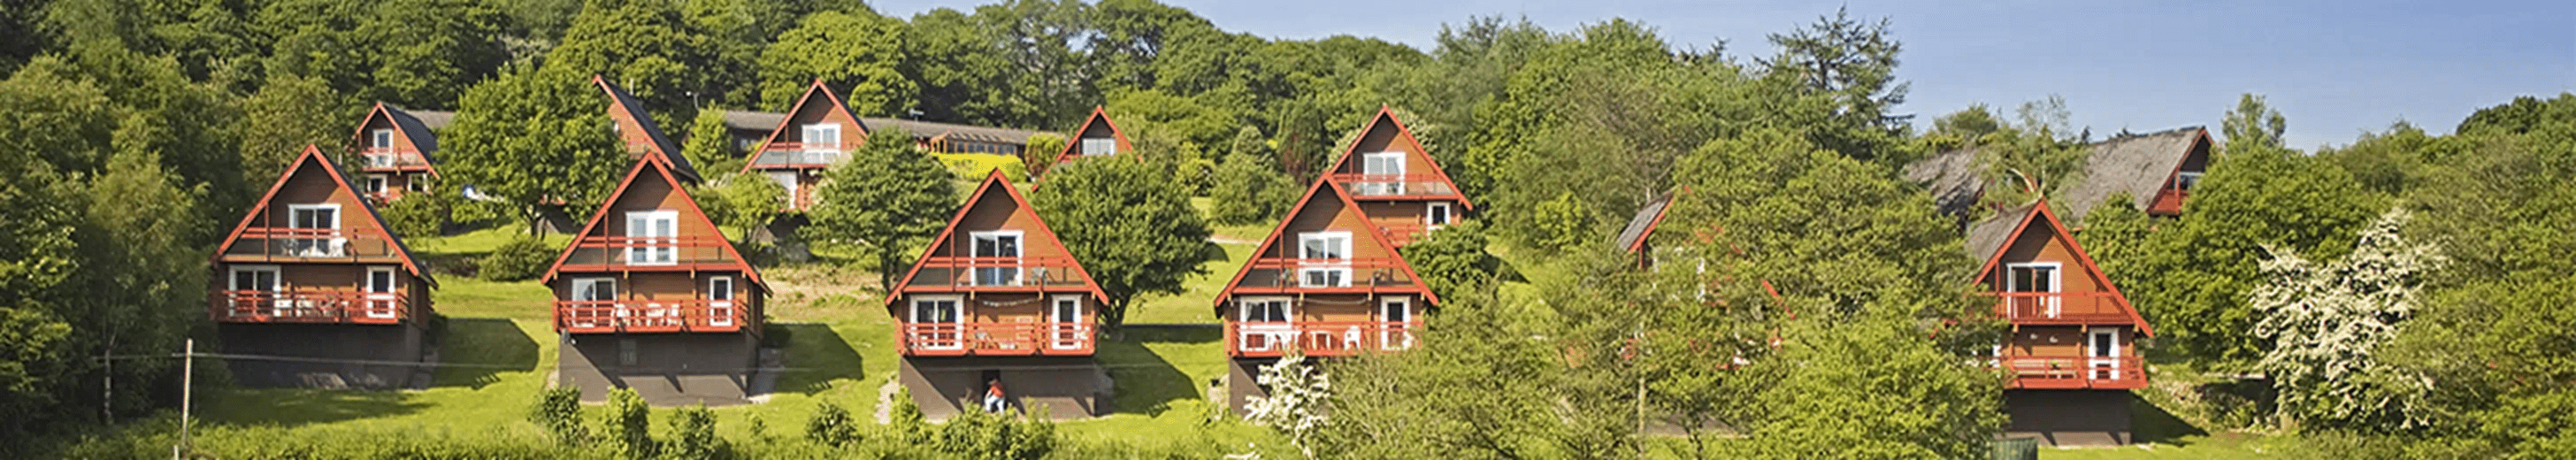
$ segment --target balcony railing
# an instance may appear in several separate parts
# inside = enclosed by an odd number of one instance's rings
[[[2053,357],[2014,356],[1997,359],[1996,365],[2011,378],[2008,386],[2012,388],[2035,389],[2132,389],[2145,388],[2147,381],[2143,360],[2135,357],[2108,358],[2071,356]]]
[[[802,143],[777,142],[767,144],[752,161],[752,168],[760,169],[824,168],[839,164],[847,158],[846,153],[840,151],[838,145],[824,144],[809,145]]]
[[[397,293],[371,293],[355,291],[286,291],[218,290],[210,305],[211,318],[220,322],[253,323],[333,323],[394,324],[404,320],[409,306],[405,295]]]
[[[641,237],[611,236],[585,236],[572,243],[576,246],[563,263],[567,270],[628,270],[665,268],[684,269],[697,264],[731,264],[737,261],[724,250],[729,242],[718,236]]]
[[[631,299],[598,301],[554,301],[553,319],[559,331],[571,333],[732,332],[739,331],[748,320],[744,305],[736,301]]]
[[[2059,324],[2074,325],[2097,324],[2128,324],[2135,321],[2128,311],[2120,308],[2112,292],[1993,292],[1979,294],[1999,298],[1995,312],[2012,324]]]
[[[235,261],[288,259],[297,261],[390,259],[396,257],[395,245],[384,232],[374,229],[283,228],[276,227],[252,227],[245,229],[235,242],[223,255],[226,259]]]
[[[1071,257],[972,257],[938,256],[923,259],[918,270],[906,285],[906,290],[914,292],[1015,291],[1041,291],[1083,287],[1088,276]]]
[[[1363,353],[1400,351],[1416,345],[1414,329],[1420,326],[1418,322],[1351,321],[1313,321],[1257,322],[1228,321],[1224,324],[1227,349],[1230,355],[1240,357],[1282,357],[1293,349],[1307,356],[1350,356]]]
[[[1364,174],[1343,173],[1328,175],[1331,179],[1342,184],[1352,194],[1363,197],[1452,197],[1460,195],[1449,182],[1435,174]]]
[[[1015,323],[903,323],[898,333],[903,353],[910,356],[968,356],[1089,355],[1094,351],[1093,333],[1095,325],[1085,322],[1019,322]]]
[[[1409,245],[1410,243],[1421,239],[1436,227],[1417,220],[1404,220],[1402,221],[1373,221],[1383,235],[1387,237],[1392,244],[1399,246]]]
[[[2147,213],[2162,215],[2176,215],[2180,213],[2183,202],[2188,198],[2189,192],[2178,188],[2168,188],[2160,191],[2147,208]]]
[[[1255,259],[1235,291],[1241,293],[1306,293],[1404,291],[1416,290],[1417,285],[1403,268],[1405,262],[1396,258],[1328,259],[1277,258]]]
[[[430,164],[424,155],[417,152],[404,151],[387,148],[368,148],[360,152],[365,161],[364,168],[371,171],[386,170],[396,170],[425,167]]]

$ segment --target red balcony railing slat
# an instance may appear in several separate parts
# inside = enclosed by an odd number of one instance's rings
[[[1355,195],[1372,197],[1383,196],[1441,197],[1459,195],[1454,186],[1436,174],[1368,174],[1340,173],[1328,175],[1331,179],[1342,184],[1344,188]]]
[[[314,228],[252,227],[243,230],[232,246],[223,254],[227,257],[265,259],[331,259],[354,260],[362,258],[388,258],[396,256],[396,248],[385,232],[371,228],[348,228],[344,229]]]
[[[906,285],[907,289],[931,289],[957,291],[992,290],[1010,290],[1014,288],[1076,288],[1086,286],[1087,274],[1074,259],[1067,257],[987,257],[936,256],[923,258],[919,263],[920,267]],[[992,275],[989,279],[978,273],[988,273]]]
[[[558,330],[577,333],[652,332],[731,332],[740,330],[748,319],[744,304],[736,301],[688,300],[659,300],[633,299],[597,301],[555,301],[553,315]]]
[[[223,322],[263,323],[268,322],[293,323],[356,323],[385,324],[398,323],[406,317],[410,306],[407,297],[401,293],[372,293],[357,291],[321,291],[291,290],[285,291],[219,290],[211,301],[209,312],[212,319]]]
[[[1419,322],[1356,321],[1313,321],[1257,322],[1227,321],[1224,327],[1227,348],[1232,355],[1246,357],[1268,357],[1283,356],[1293,349],[1309,356],[1350,356],[1364,353],[1401,351],[1417,345],[1413,330],[1421,326]]]
[[[2037,389],[2129,389],[2144,388],[2147,378],[2143,360],[2135,357],[2110,358],[2075,356],[2014,356],[1997,359],[1996,364],[2011,380],[2011,387]]]
[[[897,334],[905,354],[923,356],[1002,355],[1088,355],[1094,350],[1093,335],[1095,328],[1090,322],[1018,322],[1010,323],[973,322],[969,323],[903,323]]]
[[[732,244],[722,237],[712,236],[639,237],[615,236],[585,236],[575,240],[572,254],[563,262],[567,267],[598,266],[630,267],[679,266],[694,264],[720,263],[729,264],[737,261],[724,249]]]
[[[2135,321],[2127,310],[2120,308],[2113,293],[2104,291],[2086,292],[1987,292],[1980,295],[1999,298],[1993,310],[1997,315],[2014,324],[2128,324]]]

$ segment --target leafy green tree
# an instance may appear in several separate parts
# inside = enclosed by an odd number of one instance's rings
[[[290,76],[314,78],[357,101],[382,101],[420,110],[452,108],[469,85],[494,75],[509,58],[504,44],[506,16],[499,9],[481,2],[454,0],[403,0],[367,3],[308,0],[266,2],[253,17],[257,28],[274,35],[271,50],[261,62],[271,78]]]
[[[2249,301],[2259,317],[2252,332],[2270,344],[2257,364],[2271,379],[2282,415],[2305,424],[2390,432],[2422,428],[2429,423],[2429,408],[2420,403],[2431,382],[2386,364],[2377,356],[2381,346],[2393,339],[2419,306],[2418,294],[2427,280],[2447,259],[2436,245],[2412,242],[2399,234],[2412,215],[2400,207],[2383,214],[2363,229],[2350,255],[2326,262],[2311,261],[2293,249],[2267,247],[2272,257],[2261,264],[2266,281],[2252,290]]]
[[[740,169],[748,159],[738,148],[724,120],[723,112],[710,110],[700,112],[689,127],[688,136],[681,148],[685,157],[695,169],[716,174],[729,174]]]
[[[287,166],[301,154],[306,145],[318,146],[327,156],[336,160],[348,160],[348,122],[357,118],[359,110],[339,98],[318,79],[288,76],[270,77],[259,92],[243,101],[244,116],[241,158],[243,181],[247,184],[265,184],[274,182]],[[347,173],[359,172],[344,168]],[[345,165],[357,165],[356,160]]]
[[[769,223],[782,213],[781,208],[788,200],[784,186],[767,177],[755,174],[731,174],[705,186],[692,189],[692,195],[715,223],[725,228],[737,229],[747,236]]]
[[[809,418],[805,430],[807,439],[822,444],[837,447],[847,446],[861,440],[855,420],[847,409],[837,404],[826,402],[817,407],[815,415]]]
[[[1248,126],[1238,132],[1233,151],[1213,172],[1209,192],[1212,203],[1210,219],[1219,225],[1248,225],[1276,220],[1290,209],[1304,189],[1286,175],[1278,171],[1256,129]]]
[[[2262,95],[2248,93],[2242,95],[2236,108],[2230,111],[2222,122],[2226,153],[2231,154],[2261,150],[2275,150],[2287,148],[2282,137],[2286,129],[2286,118],[2268,105]]]
[[[1789,34],[1772,34],[1767,38],[1779,52],[1773,58],[1755,59],[1765,75],[1820,105],[1824,117],[1809,130],[1811,141],[1827,149],[1863,159],[1878,159],[1894,165],[1912,161],[1891,148],[1907,133],[1910,116],[1891,113],[1895,107],[1904,103],[1911,84],[1900,82],[1893,76],[1903,44],[1893,37],[1891,21],[1883,18],[1874,23],[1852,18],[1844,7],[1830,17],[1819,17],[1816,22]]]
[[[1031,204],[1058,234],[1073,257],[1081,262],[1107,296],[1100,312],[1104,325],[1113,330],[1124,322],[1131,300],[1145,293],[1178,294],[1187,279],[1205,272],[1200,266],[1208,250],[1210,231],[1189,201],[1190,193],[1170,178],[1167,165],[1138,158],[1154,153],[1123,153],[1116,157],[1088,159],[1057,166],[1029,196]]]
[[[1425,282],[1434,294],[1445,298],[1483,289],[1500,283],[1505,269],[1501,260],[1486,251],[1488,243],[1480,221],[1469,221],[1464,223],[1451,225],[1432,231],[1419,240],[1399,249],[1407,264],[1423,277]]]
[[[751,56],[729,55],[725,41],[691,25],[679,2],[652,0],[587,0],[558,46],[547,52],[543,67],[547,71],[577,75],[598,75],[636,95],[662,126],[678,126],[682,120],[693,120],[701,102],[724,102],[726,88],[738,82],[756,81],[749,74]]]
[[[1633,391],[1634,380],[1601,377],[1609,363],[1587,360],[1579,367],[1569,367],[1563,345],[1540,337],[1555,331],[1550,325],[1517,323],[1518,318],[1536,318],[1518,306],[1494,301],[1480,294],[1444,298],[1443,314],[1429,317],[1426,329],[1419,330],[1417,346],[1402,353],[1380,354],[1329,363],[1325,370],[1334,376],[1329,427],[1317,436],[1315,452],[1322,458],[1630,458],[1640,453],[1629,406],[1621,397]]]
[[[1061,152],[1067,144],[1067,140],[1061,135],[1050,133],[1040,133],[1029,136],[1021,152],[1023,168],[1030,177],[1040,177],[1055,164],[1057,154]]]
[[[446,180],[470,186],[478,193],[517,205],[525,220],[532,223],[540,218],[542,207],[559,204],[567,210],[596,210],[635,162],[612,133],[603,100],[581,75],[516,67],[469,90],[453,123],[441,136],[441,170]],[[530,225],[532,235],[541,226]]]
[[[956,210],[958,195],[947,171],[938,161],[914,148],[909,133],[890,127],[869,134],[866,143],[845,162],[827,169],[820,185],[811,193],[815,202],[809,212],[811,222],[804,231],[812,240],[862,246],[876,261],[882,286],[893,286],[909,257],[945,226],[946,218]]]
[[[1821,315],[1793,321],[1777,359],[1761,361],[1747,369],[1750,378],[1766,383],[1749,398],[1755,414],[1743,426],[1749,436],[1742,456],[1757,458],[1975,458],[1989,455],[1990,445],[2006,424],[2000,401],[2000,381],[1989,371],[1940,349],[1921,330],[1916,320],[1905,315],[1872,312],[1846,316]]]
[[[1870,306],[1910,308],[1916,314],[1946,318],[1961,315],[1966,307],[1956,301],[1923,301],[1957,291],[1975,263],[1961,251],[1958,232],[1949,219],[1938,215],[1927,194],[1895,177],[1886,166],[1823,150],[1790,132],[1768,129],[1711,142],[1691,154],[1678,176],[1694,179],[1668,212],[1664,227],[1708,232],[1705,240],[1690,243],[1706,251],[1725,248],[1747,254],[1742,278],[1767,280],[1783,294],[1793,298],[1819,298],[1834,311],[1850,311]]]
[[[608,404],[602,420],[603,428],[601,432],[608,434],[612,446],[626,458],[640,459],[655,457],[660,451],[660,444],[650,436],[649,404],[632,388],[617,388],[609,391]]]
[[[900,71],[907,48],[904,22],[861,8],[848,11],[825,11],[805,18],[797,28],[785,31],[764,53],[760,61],[762,102],[764,106],[783,107],[791,103],[817,78],[839,91],[852,111],[862,114],[901,116],[911,107],[921,88]]]

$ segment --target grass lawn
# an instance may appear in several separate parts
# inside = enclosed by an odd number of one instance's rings
[[[518,282],[498,282],[460,276],[438,277],[439,287],[432,291],[433,309],[450,318],[496,318],[544,322],[551,319],[553,293],[545,286],[532,281]]]
[[[487,254],[512,241],[526,237],[528,229],[524,223],[510,223],[491,228],[476,230],[456,235],[427,237],[404,237],[403,241],[407,248],[424,257],[439,257]],[[570,240],[566,234],[545,234],[545,241],[558,246]]]
[[[2295,438],[2228,433],[2220,433],[2207,436],[2187,436],[2165,442],[2116,447],[2066,448],[2040,448],[2039,458],[2049,460],[2126,459],[2251,459],[2274,458],[2308,458],[2313,454],[2304,455]]]
[[[1184,282],[1184,291],[1176,295],[1151,294],[1138,296],[1132,303],[1126,319],[1127,323],[1217,323],[1210,306],[1212,300],[1247,262],[1255,248],[1255,242],[1243,244],[1219,244],[1226,257],[1202,262],[1201,267],[1205,272],[1191,277]]]

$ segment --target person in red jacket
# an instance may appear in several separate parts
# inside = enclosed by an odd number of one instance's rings
[[[984,409],[988,412],[995,413],[999,413],[1004,411],[1006,407],[1006,400],[1004,391],[998,379],[988,381],[988,388],[983,400]]]

